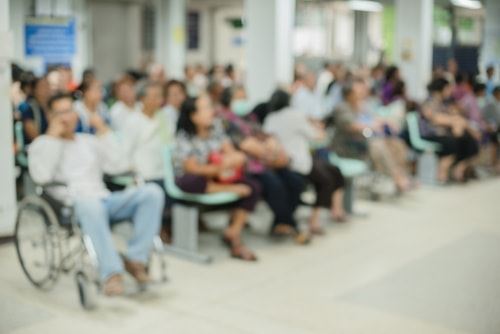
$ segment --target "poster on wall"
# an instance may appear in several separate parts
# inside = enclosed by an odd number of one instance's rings
[[[50,65],[65,65],[70,66],[76,51],[76,38],[75,19],[72,17],[31,17],[26,18],[25,31],[25,57],[33,57],[41,59],[44,72]]]

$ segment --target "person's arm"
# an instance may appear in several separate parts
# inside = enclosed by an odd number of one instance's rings
[[[428,105],[424,105],[422,108],[422,115],[433,124],[437,126],[453,127],[452,121],[452,118],[448,115],[441,113],[437,112],[433,112],[432,107]]]
[[[242,151],[253,157],[257,159],[263,159],[265,156],[267,151],[265,145],[263,145],[262,141],[253,136],[249,136],[242,140],[239,146]]]
[[[228,140],[225,140],[222,146],[223,160],[223,164],[222,164],[224,168],[236,168],[240,167],[244,165],[246,161],[246,155],[240,151],[236,150],[232,143]]]
[[[23,125],[24,132],[29,140],[32,141],[41,134],[39,132],[38,126],[35,120],[34,113],[30,105],[26,101],[18,107]]]
[[[222,170],[222,165],[210,164],[200,164],[195,157],[191,156],[186,159],[183,164],[184,170],[187,174],[190,174],[204,176],[208,178],[213,178],[219,176]]]
[[[35,121],[31,119],[25,119],[27,120],[23,120],[23,125],[24,131],[27,137],[30,141],[32,141],[37,137],[39,136],[39,132],[38,127]]]
[[[37,184],[45,184],[55,180],[55,174],[61,158],[63,143],[59,138],[49,135],[43,135],[38,138],[29,146],[28,153],[29,153],[28,166],[30,175]]]
[[[95,138],[89,137],[94,140],[95,147],[103,172],[109,174],[118,174],[128,172],[131,168],[130,163],[125,154],[123,146],[119,142],[115,135],[109,128],[102,118],[97,114],[92,114],[90,121],[90,125],[96,129],[96,133]]]

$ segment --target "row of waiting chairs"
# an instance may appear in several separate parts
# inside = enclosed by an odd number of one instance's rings
[[[164,152],[164,158],[165,174],[164,183],[167,194],[175,201],[172,210],[173,231],[172,244],[166,247],[169,252],[176,255],[196,262],[207,263],[213,261],[210,256],[199,253],[198,240],[198,224],[201,207],[215,207],[227,205],[240,199],[233,193],[226,192],[211,194],[195,194],[184,192],[176,186],[172,160],[172,147],[165,147]],[[417,167],[420,180],[424,183],[434,183],[435,168],[436,162],[435,152],[439,149],[438,145],[421,138],[419,130],[418,113],[412,112],[407,115],[406,119],[411,143],[414,148],[422,152],[418,157]],[[365,161],[343,158],[334,153],[329,153],[329,161],[339,167],[346,180],[345,199],[346,212],[354,213],[354,179],[369,173],[370,169]],[[19,148],[17,158],[18,163],[23,168],[27,168],[27,162],[22,133],[22,123],[18,122],[15,128],[16,142]],[[129,177],[115,177],[112,183],[125,185],[130,182]]]

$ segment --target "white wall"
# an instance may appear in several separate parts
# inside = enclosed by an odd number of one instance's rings
[[[239,67],[244,67],[245,62],[244,49],[244,44],[240,46],[236,46],[233,42],[235,38],[240,37],[244,39],[244,29],[235,29],[225,20],[232,18],[241,17],[245,14],[242,6],[235,6],[233,7],[226,7],[216,10],[214,16],[214,30],[215,44],[214,61],[218,64],[226,64],[231,63]]]
[[[16,211],[15,181],[13,156],[12,152],[13,142],[11,106],[9,100],[9,96],[11,79],[10,60],[13,54],[12,37],[10,33],[9,20],[9,0],[0,0],[0,99],[0,137],[0,155],[1,159],[0,166],[0,236],[9,235],[13,235],[13,230]]]
[[[500,76],[500,23],[499,19],[500,15],[500,2],[497,0],[486,0],[485,4],[486,12],[486,16],[483,46],[481,50],[481,70],[483,70],[486,66],[494,64],[496,68],[497,76],[497,80]]]
[[[186,63],[190,65],[197,64],[202,64],[206,66],[212,65],[213,59],[213,50],[214,46],[212,41],[214,40],[212,23],[214,10],[205,3],[188,4],[188,11],[199,12],[199,48],[195,50],[187,50]]]
[[[140,5],[131,3],[91,1],[89,4],[90,14],[92,18],[92,22],[91,26],[93,39],[92,48],[92,67],[96,69],[98,77],[105,82],[115,79],[118,74],[129,68],[134,68],[140,66],[141,48],[141,9]],[[120,19],[113,19],[112,23],[109,22],[110,18],[122,18]]]

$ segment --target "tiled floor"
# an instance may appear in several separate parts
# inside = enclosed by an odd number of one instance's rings
[[[0,333],[174,333],[319,333],[444,334],[459,333],[500,334],[500,179],[467,185],[442,188],[423,188],[401,199],[376,203],[360,202],[369,212],[368,218],[356,218],[350,223],[341,225],[329,223],[327,236],[315,239],[311,246],[302,247],[287,243],[274,244],[265,237],[268,215],[260,214],[246,234],[247,242],[257,250],[261,260],[255,264],[241,263],[228,258],[215,232],[203,235],[201,242],[202,250],[215,256],[216,262],[209,266],[197,265],[169,257],[169,283],[144,295],[128,298],[100,299],[98,310],[86,312],[79,307],[73,277],[64,277],[51,292],[35,290],[22,275],[12,244],[0,246]],[[300,216],[308,214],[304,209]]]

